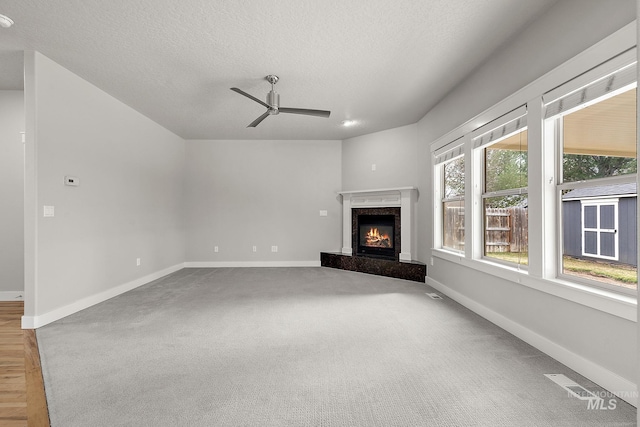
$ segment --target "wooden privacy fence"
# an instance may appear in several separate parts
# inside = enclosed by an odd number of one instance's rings
[[[506,252],[528,252],[528,210],[524,207],[510,207],[508,208],[486,208],[485,213],[485,253]],[[458,207],[446,207],[444,216],[445,226],[444,246],[464,250],[464,208]]]
[[[443,245],[448,248],[464,251],[464,206],[445,206],[444,225],[444,236]]]
[[[487,208],[485,211],[485,253],[500,252],[528,252],[528,210],[523,207],[510,207],[508,208]]]

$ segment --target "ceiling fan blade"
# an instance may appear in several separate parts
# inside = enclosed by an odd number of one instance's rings
[[[324,117],[326,118],[330,116],[331,112],[324,110],[304,109],[296,108],[292,108],[278,107],[278,111],[282,113],[287,113],[307,115],[320,117]]]
[[[249,98],[250,99],[254,100],[254,101],[259,103],[267,108],[270,108],[270,106],[264,102],[257,98],[245,92],[238,88],[232,87],[234,88],[230,88],[231,90],[236,92]]]
[[[255,127],[259,124],[267,117],[270,115],[269,111],[266,112],[255,120],[250,124],[246,127]]]

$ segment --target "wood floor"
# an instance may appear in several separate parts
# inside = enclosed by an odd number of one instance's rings
[[[46,427],[50,426],[48,414],[35,331],[21,329],[21,318],[24,310],[22,302],[0,302],[0,427]]]

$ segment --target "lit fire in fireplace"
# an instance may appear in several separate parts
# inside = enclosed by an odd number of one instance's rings
[[[390,238],[388,234],[381,234],[377,228],[371,228],[367,233],[365,237],[365,242],[366,246],[376,247],[391,248],[391,242]]]

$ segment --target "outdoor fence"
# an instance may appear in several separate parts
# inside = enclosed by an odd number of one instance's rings
[[[510,207],[508,208],[486,208],[485,213],[485,253],[508,252],[528,252],[528,210],[524,207]],[[445,227],[444,245],[450,248],[464,250],[464,208],[460,206],[445,207],[445,213],[444,217]]]

